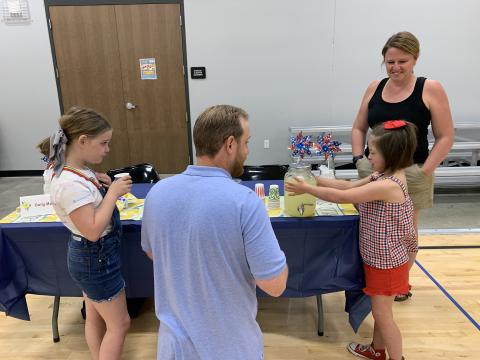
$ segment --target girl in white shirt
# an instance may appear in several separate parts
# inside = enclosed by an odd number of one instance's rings
[[[116,180],[105,190],[94,172],[87,167],[88,164],[100,164],[109,151],[109,145],[112,135],[112,129],[107,120],[93,110],[81,108],[72,108],[59,119],[60,129],[50,138],[39,144],[39,149],[46,148],[49,144],[49,161],[52,165],[50,192],[53,205],[58,216],[71,233],[68,246],[68,267],[71,277],[83,292],[86,308],[85,336],[93,359],[120,359],[125,337],[130,324],[125,295],[125,283],[120,270],[121,225],[115,200],[130,191],[132,182],[129,176]]]

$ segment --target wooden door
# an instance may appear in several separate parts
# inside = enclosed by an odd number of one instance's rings
[[[151,4],[147,5],[115,5],[125,101],[135,104],[136,108],[127,112],[127,122],[129,137],[131,161],[135,163],[146,161],[154,164],[157,170],[162,173],[177,173],[184,170],[189,161],[188,132],[184,80],[180,9],[178,4]],[[141,80],[139,59],[155,59],[157,80]]]
[[[65,111],[72,105],[91,107],[104,114],[113,125],[114,132],[110,153],[102,165],[103,170],[146,162],[152,163],[159,173],[176,173],[184,170],[189,162],[188,126],[186,108],[180,12],[179,4],[149,4],[141,5],[49,6],[49,10],[63,106]],[[155,59],[157,79],[153,80],[141,80],[140,59]],[[135,104],[135,108],[127,109],[127,103]]]
[[[63,108],[65,112],[73,105],[92,108],[103,114],[111,123],[114,129],[114,134],[111,145],[111,151],[102,164],[102,169],[116,168],[130,163],[130,157],[122,83],[121,69],[118,45],[114,7],[108,6],[53,6],[49,8],[52,29]]]

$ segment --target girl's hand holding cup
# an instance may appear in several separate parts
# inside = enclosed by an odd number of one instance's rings
[[[131,176],[127,173],[122,173],[114,175],[114,179],[115,179],[112,183],[109,188],[109,191],[114,191],[117,195],[117,197],[119,197],[126,194],[126,193],[130,192],[132,185],[132,181]]]

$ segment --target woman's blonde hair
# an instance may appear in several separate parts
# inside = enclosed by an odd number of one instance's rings
[[[391,36],[387,41],[384,46],[382,50],[382,55],[384,59],[387,51],[391,48],[396,48],[412,55],[416,60],[419,56],[420,52],[420,45],[418,40],[412,33],[405,31],[399,32]]]

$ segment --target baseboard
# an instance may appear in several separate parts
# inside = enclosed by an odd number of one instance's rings
[[[0,170],[0,177],[23,177],[38,176],[42,176],[43,174],[43,170]]]

